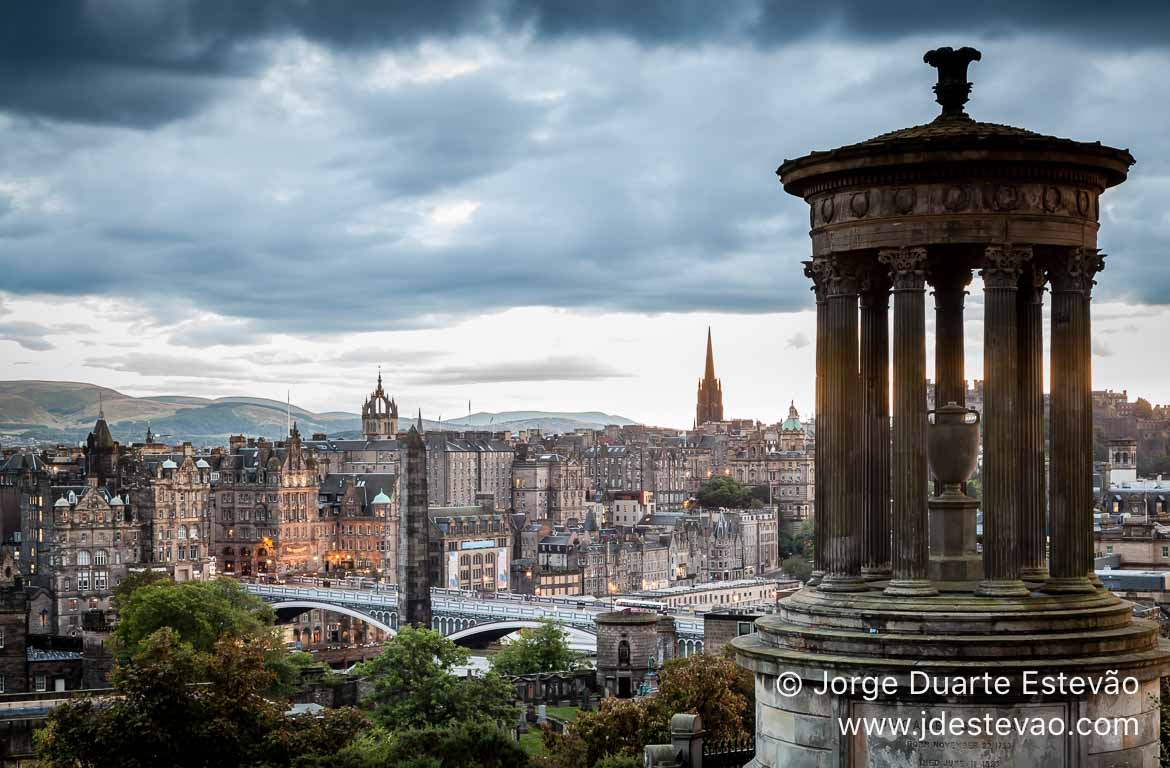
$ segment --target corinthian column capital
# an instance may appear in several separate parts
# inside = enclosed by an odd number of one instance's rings
[[[1025,264],[1031,261],[1033,253],[1030,245],[995,244],[986,246],[984,253],[984,264],[981,274],[986,288],[1016,288]]]
[[[818,303],[822,302],[826,299],[825,284],[825,274],[827,270],[828,260],[822,257],[818,257],[808,261],[803,262],[805,276],[809,278],[813,283],[811,290],[813,290]]]
[[[928,258],[927,247],[903,247],[894,249],[881,249],[878,253],[878,261],[888,267],[891,281],[894,290],[924,290],[928,265]]]
[[[860,274],[856,265],[837,259],[824,259],[821,271],[826,296],[830,298],[837,296],[855,296],[859,293],[860,279]],[[815,265],[817,260],[813,260]]]
[[[1053,290],[1063,292],[1079,292],[1089,294],[1095,282],[1094,276],[1103,269],[1105,256],[1096,249],[1077,248],[1071,250],[1068,255],[1054,259],[1049,267],[1048,276],[1051,281]]]

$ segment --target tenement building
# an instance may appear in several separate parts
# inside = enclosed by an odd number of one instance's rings
[[[152,453],[137,465],[127,486],[127,500],[141,519],[150,521],[153,542],[147,543],[152,550],[149,558],[152,563],[165,566],[167,572],[176,581],[200,580],[214,576],[209,559],[211,555],[211,471],[209,463],[203,458],[196,459],[188,442],[182,455]]]
[[[585,477],[581,462],[572,458],[550,453],[532,453],[528,445],[522,444],[517,450],[512,469],[513,485],[511,495],[513,511],[524,516],[527,521],[548,520],[558,523],[583,519],[585,511]]]
[[[314,555],[313,570],[353,572],[395,583],[400,531],[400,513],[398,499],[398,476],[384,474],[330,474],[322,482],[317,496],[319,515],[312,525],[314,537],[323,539],[324,555]]]
[[[812,257],[805,267],[814,287],[817,311],[817,505],[814,579],[755,622],[756,632],[732,640],[738,663],[756,673],[756,766],[969,765],[977,767],[1158,765],[1160,678],[1170,670],[1170,642],[1160,639],[1157,624],[1133,617],[1132,606],[1104,588],[1094,572],[1090,298],[1105,261],[1097,246],[1102,194],[1125,181],[1134,159],[1127,151],[974,120],[963,110],[971,89],[967,67],[982,56],[972,48],[939,48],[924,57],[939,72],[935,93],[943,111],[933,122],[784,162],[777,171],[784,189],[809,205]],[[844,738],[841,718],[1044,720],[1044,728],[975,737],[946,728],[935,738],[871,732]],[[964,405],[965,288],[977,275],[983,290],[982,343],[984,382],[982,415]],[[892,679],[877,698],[818,688],[825,679]],[[1137,727],[1108,739],[1081,733],[1081,719],[1134,717]],[[927,293],[933,294],[935,410],[927,414]],[[1045,441],[1043,302],[1051,302],[1049,333],[1051,402]],[[982,501],[963,491],[978,461],[982,430]],[[947,682],[987,675],[994,687],[948,687]],[[1080,681],[1047,689],[1028,685],[1029,678]],[[982,503],[982,548],[976,546],[976,511]],[[1126,684],[1112,693],[1104,686],[1113,678]]]
[[[151,520],[130,507],[124,499],[99,483],[96,468],[84,486],[55,486],[53,508],[55,538],[53,554],[54,583],[52,590],[56,600],[57,634],[79,637],[83,627],[83,619],[91,610],[104,618],[100,624],[113,623],[112,597],[115,588],[130,568],[149,561],[151,546]]]

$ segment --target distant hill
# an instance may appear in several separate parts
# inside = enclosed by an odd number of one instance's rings
[[[225,445],[229,434],[241,434],[278,439],[286,434],[286,403],[263,398],[236,396],[213,399],[180,395],[132,397],[112,389],[79,382],[28,381],[0,381],[0,444],[35,441],[74,442],[84,440],[97,418],[100,403],[115,439],[125,442],[142,441],[148,424],[160,440],[168,442],[190,441],[198,445]],[[597,412],[566,413],[537,411],[516,411],[497,413],[482,412],[442,422],[443,429],[460,430],[520,431],[536,427],[546,433],[569,432],[579,428],[600,428],[610,424],[631,424],[636,423],[623,417]],[[361,426],[359,414],[337,411],[316,413],[292,404],[290,413],[304,435],[322,432],[334,437],[359,437]],[[439,429],[439,423],[424,419],[424,429]],[[410,409],[403,409],[405,427]]]

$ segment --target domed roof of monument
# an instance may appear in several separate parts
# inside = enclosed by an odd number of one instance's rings
[[[1103,186],[1112,186],[1124,180],[1134,159],[1128,150],[1109,147],[1097,142],[1084,142],[1042,134],[1019,127],[975,120],[963,110],[973,86],[966,78],[968,64],[981,59],[981,52],[965,47],[958,50],[940,48],[927,52],[923,61],[938,69],[938,82],[933,88],[942,113],[930,123],[893,130],[860,142],[825,151],[814,151],[802,157],[784,161],[777,171],[787,191],[801,196],[814,186],[811,179],[823,180],[826,174],[876,170],[880,167],[947,163],[951,164],[988,160],[1082,165],[1102,175]]]
[[[391,499],[386,495],[382,489],[380,489],[378,494],[373,498],[372,503],[375,504],[387,504],[391,503]]]

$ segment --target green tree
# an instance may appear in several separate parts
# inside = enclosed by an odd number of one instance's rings
[[[42,768],[94,768],[109,765],[112,755],[124,768],[150,768],[163,765],[179,768],[264,768],[295,765],[315,755],[330,755],[348,744],[367,725],[361,715],[352,709],[328,713],[323,717],[292,718],[284,714],[284,706],[265,695],[272,686],[274,674],[265,664],[266,650],[262,642],[225,636],[208,652],[198,651],[167,627],[142,640],[132,658],[119,661],[113,674],[114,695],[68,702],[54,709],[35,739]]]
[[[385,647],[382,654],[358,667],[358,673],[370,677],[374,690],[366,703],[372,707],[375,720],[390,732],[431,726],[441,728],[460,722],[510,723],[515,719],[514,692],[511,686],[493,671],[481,676],[459,677],[451,673],[453,668],[468,663],[468,652],[437,632],[423,628],[403,627]]]
[[[623,755],[620,756],[614,755],[604,757],[594,763],[593,768],[641,768],[643,765],[643,761],[634,757]]]
[[[582,666],[582,656],[569,648],[562,630],[549,620],[543,620],[539,629],[522,629],[518,637],[490,658],[491,668],[500,675],[516,676],[529,674],[576,670]]]
[[[246,592],[234,580],[194,581],[177,584],[167,580],[148,580],[127,591],[119,606],[119,620],[114,635],[116,655],[123,660],[131,658],[142,649],[142,643],[161,628],[172,628],[178,640],[196,652],[209,653],[224,638],[235,639],[264,648],[266,663],[273,676],[273,691],[287,693],[298,675],[288,660],[287,651],[274,624],[275,616],[271,608],[258,598]]]
[[[702,717],[704,727],[713,739],[737,737],[752,732],[754,711],[754,679],[730,658],[697,654],[686,658],[669,661],[660,672],[660,686],[657,696],[640,699],[625,700],[613,698],[603,700],[597,711],[580,713],[567,734],[557,734],[547,729],[544,734],[545,755],[536,760],[545,768],[593,768],[598,761],[608,757],[640,758],[646,744],[669,743],[669,720],[676,713],[696,713]]]
[[[750,505],[751,494],[743,485],[730,476],[717,476],[703,483],[697,492],[696,496],[701,505],[706,508],[726,507],[731,508],[744,508]]]
[[[813,566],[804,554],[793,554],[781,561],[781,569],[791,578],[804,582],[811,577]]]
[[[494,727],[480,723],[456,723],[444,728],[429,727],[390,732],[378,729],[357,740],[320,764],[322,768],[428,768],[524,768],[529,765],[528,757],[510,735]]]
[[[656,701],[664,712],[664,727],[669,721],[669,717],[677,713],[694,713],[701,716],[704,729],[715,740],[735,738],[751,732],[745,724],[745,718],[754,708],[754,695],[743,695],[743,672],[731,657],[700,654],[668,661],[660,672],[660,686]]]
[[[236,582],[226,579],[205,582],[193,581],[176,584],[166,580],[141,585],[131,591],[119,609],[119,620],[115,633],[119,651],[125,656],[132,656],[140,650],[144,640],[163,627],[170,627],[182,642],[190,645],[195,651],[208,652],[225,636],[233,638],[275,640],[273,611],[263,601],[243,590]]]
[[[148,570],[128,573],[114,589],[113,598],[113,605],[115,609],[121,610],[129,601],[132,594],[140,588],[160,583],[174,583],[168,574]]]
[[[569,731],[561,735],[547,728],[543,734],[545,754],[535,760],[544,768],[591,768],[601,759],[612,756],[640,757],[645,744],[669,742],[668,715],[659,705],[656,697],[642,699],[604,698],[597,711],[580,713]]]

